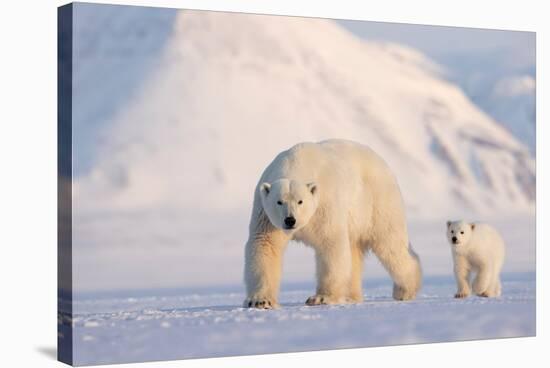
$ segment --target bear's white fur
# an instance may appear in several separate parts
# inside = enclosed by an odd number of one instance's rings
[[[500,272],[504,263],[505,251],[504,243],[497,230],[487,224],[458,221],[453,222],[449,221],[447,225],[447,237],[451,245],[454,264],[454,271],[458,289],[454,298],[463,298],[469,296],[472,290],[476,295],[486,297],[496,297],[501,295]],[[476,272],[475,278],[471,286],[471,275]]]
[[[289,240],[301,241],[315,250],[317,274],[317,292],[305,302],[309,305],[360,302],[363,296],[361,285],[363,258],[367,251],[373,251],[394,280],[393,297],[398,300],[406,300],[414,298],[421,285],[421,271],[419,259],[409,245],[403,201],[396,179],[384,161],[369,148],[350,141],[330,140],[317,143],[301,143],[279,154],[265,170],[256,188],[245,254],[245,279],[247,295],[244,307],[270,308],[278,306],[278,294],[282,268],[283,253]],[[285,225],[286,218],[295,218],[295,224],[288,220]]]

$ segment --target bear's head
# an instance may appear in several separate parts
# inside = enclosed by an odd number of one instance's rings
[[[469,242],[472,232],[475,228],[475,224],[462,221],[447,221],[447,237],[450,244],[456,247],[464,246]]]
[[[304,183],[296,180],[280,179],[270,183],[262,183],[259,187],[262,205],[264,210],[272,224],[288,233],[299,229],[305,226],[309,221],[317,209],[319,201],[318,185],[314,183]]]

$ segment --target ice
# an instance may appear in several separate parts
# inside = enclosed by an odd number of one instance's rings
[[[421,343],[524,336],[533,336],[535,332],[535,279],[533,273],[504,274],[503,297],[491,299],[474,296],[461,300],[453,299],[455,285],[452,277],[427,277],[418,299],[408,302],[398,302],[391,299],[391,282],[387,279],[366,280],[364,286],[365,301],[361,304],[308,307],[303,302],[313,291],[313,285],[297,284],[283,285],[280,299],[282,307],[276,310],[263,310],[247,309],[240,307],[245,294],[238,285],[231,290],[206,290],[198,294],[187,294],[186,290],[172,291],[166,295],[140,295],[133,291],[131,307],[124,299],[93,295],[75,301],[74,336],[79,343],[75,345],[75,363],[80,365],[254,354]]]

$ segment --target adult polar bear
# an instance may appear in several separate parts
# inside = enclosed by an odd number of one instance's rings
[[[269,308],[278,306],[278,294],[281,276],[283,253],[289,240],[301,241],[314,248],[316,254],[317,286],[316,294],[305,302],[309,305],[357,302],[362,300],[361,276],[364,254],[369,250],[375,253],[394,281],[393,297],[398,300],[406,300],[414,298],[421,284],[421,270],[418,258],[409,246],[406,222],[402,198],[395,178],[384,161],[370,149],[355,142],[340,140],[329,140],[318,143],[301,143],[279,154],[263,173],[256,190],[245,253],[245,279],[247,295],[244,307]]]

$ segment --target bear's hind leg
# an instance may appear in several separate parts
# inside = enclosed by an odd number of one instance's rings
[[[501,293],[501,289],[500,282],[497,278],[490,286],[488,290],[487,295],[489,297],[499,297]]]
[[[372,249],[382,264],[389,273],[394,281],[393,296],[394,300],[410,300],[415,298],[417,293],[421,286],[422,280],[422,273],[419,259],[415,252],[408,246],[406,241],[394,239],[388,239],[373,245]]]
[[[487,293],[486,293],[488,297],[499,297],[501,294],[501,284],[499,275],[497,273],[492,281],[488,289]]]
[[[473,290],[475,294],[481,297],[491,297],[493,293],[493,286],[495,278],[493,272],[492,266],[486,264],[479,267],[479,270],[474,280],[473,285]]]
[[[496,265],[494,270],[494,274],[493,293],[495,297],[497,297],[501,296],[502,290],[501,282],[500,277],[501,270],[502,268],[503,260],[501,259]]]
[[[362,280],[362,276],[364,260],[364,253],[359,245],[353,245],[351,249],[352,261],[352,273],[350,282],[351,284],[349,297],[352,302],[358,303],[363,301]]]
[[[497,275],[496,280],[494,286],[493,292],[495,297],[497,297],[501,296],[501,291],[502,293],[501,287],[502,289],[501,284],[500,277],[498,276]]]

